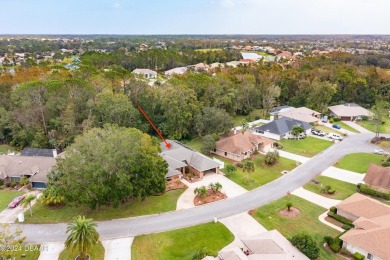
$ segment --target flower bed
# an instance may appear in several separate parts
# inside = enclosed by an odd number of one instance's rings
[[[207,190],[207,195],[206,195],[202,197],[198,195],[195,196],[194,201],[194,205],[196,206],[205,204],[209,203],[223,199],[227,198],[227,197],[224,193],[220,192],[215,192],[210,189]]]

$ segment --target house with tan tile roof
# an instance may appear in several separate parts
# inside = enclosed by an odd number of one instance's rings
[[[348,231],[339,238],[343,241],[343,248],[352,253],[358,252],[370,260],[383,259],[390,259],[390,252],[389,248],[390,242],[390,206],[386,205],[366,196],[356,193],[351,196],[337,205],[336,204],[337,214],[351,220],[355,226],[354,228]]]
[[[327,107],[331,115],[334,116],[341,118],[341,120],[346,121],[352,121],[362,119],[363,115],[364,116],[371,118],[373,117],[373,113],[372,113],[366,109],[354,103],[348,103],[344,104]]]
[[[291,118],[308,123],[312,123],[319,122],[320,120],[321,113],[305,107],[301,107],[293,109],[286,111],[280,112],[278,115],[279,118],[286,117]]]
[[[268,138],[257,135],[252,133],[248,131],[242,133],[242,131],[232,131],[227,137],[220,140],[216,142],[216,148],[211,152],[214,154],[236,161],[240,161],[244,159],[248,158],[256,151],[266,153],[273,148],[274,141]]]
[[[369,164],[368,170],[363,180],[367,185],[371,186],[376,189],[387,192],[390,192],[390,167],[384,167],[373,164]]]

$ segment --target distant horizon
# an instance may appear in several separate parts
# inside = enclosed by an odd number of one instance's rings
[[[329,0],[325,1],[297,0],[275,0],[271,1],[257,0],[192,0],[182,1],[176,0],[158,1],[146,0],[142,1],[130,0],[107,0],[85,1],[70,0],[66,2],[61,2],[49,0],[0,0],[2,10],[10,10],[2,12],[2,19],[7,22],[6,26],[1,26],[0,35],[386,35],[390,34],[388,9],[390,11],[390,0]]]

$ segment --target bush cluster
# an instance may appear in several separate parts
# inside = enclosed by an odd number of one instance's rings
[[[373,196],[385,199],[386,200],[390,200],[390,193],[388,192],[383,192],[373,188],[367,185],[359,183],[357,186],[358,190],[362,193]]]
[[[313,238],[307,234],[300,234],[293,236],[289,241],[310,259],[317,259],[319,255],[319,248]]]
[[[353,223],[348,219],[337,214],[333,212],[329,211],[328,213],[328,217],[329,216],[337,220],[347,226],[352,227],[350,228],[354,227]]]
[[[366,257],[361,254],[357,252],[356,251],[353,255],[355,260],[364,260],[365,258]]]

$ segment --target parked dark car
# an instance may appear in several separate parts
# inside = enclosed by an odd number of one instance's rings
[[[323,136],[321,137],[325,136],[325,133],[320,130],[314,129],[311,130],[312,134],[319,136]]]
[[[17,207],[20,203],[25,197],[26,196],[19,196],[15,198],[8,204],[9,209],[10,208],[14,208]]]
[[[341,129],[341,126],[336,124],[332,125],[332,127],[336,129]]]

